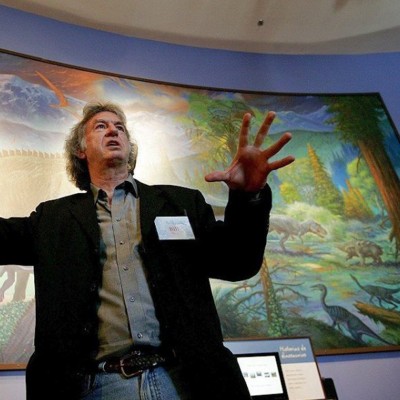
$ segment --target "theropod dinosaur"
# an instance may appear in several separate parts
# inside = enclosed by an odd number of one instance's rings
[[[327,232],[320,224],[313,220],[309,220],[302,222],[300,222],[293,218],[285,215],[271,215],[269,223],[269,231],[274,231],[278,234],[283,234],[279,242],[282,250],[286,252],[285,243],[290,237],[297,236],[303,244],[303,236],[307,233],[311,233],[323,238],[327,235]]]
[[[376,339],[386,344],[393,345],[379,336],[360,319],[345,308],[337,305],[327,305],[326,301],[327,293],[327,287],[322,284],[317,284],[312,286],[312,288],[321,291],[321,301],[323,309],[326,311],[333,322],[332,328],[338,327],[339,331],[343,331],[341,327],[343,325],[354,339],[361,344],[368,344],[362,340],[362,336],[365,335]]]
[[[397,308],[398,304],[400,304],[400,301],[393,296],[393,294],[400,292],[400,288],[393,288],[393,289],[375,285],[363,285],[359,282],[357,278],[351,274],[349,275],[361,289],[370,295],[369,300],[372,304],[375,297],[378,301],[380,306],[383,307],[382,302],[384,302],[393,306],[392,310],[393,309]]]

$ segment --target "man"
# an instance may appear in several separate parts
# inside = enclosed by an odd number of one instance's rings
[[[227,170],[214,172],[206,176],[207,182],[224,181],[230,190],[224,221],[216,221],[211,208],[198,191],[170,185],[147,186],[133,178],[137,152],[136,144],[131,141],[123,111],[113,103],[96,103],[85,106],[82,120],[73,128],[66,142],[67,170],[72,180],[83,192],[56,200],[44,202],[27,218],[0,219],[1,264],[34,265],[36,298],[35,351],[30,360],[26,372],[28,400],[58,399],[112,400],[159,399],[250,399],[249,394],[234,356],[224,347],[220,326],[209,283],[209,277],[235,281],[249,278],[258,272],[263,259],[271,202],[271,193],[266,181],[269,173],[294,161],[291,156],[275,161],[269,161],[292,137],[288,132],[267,150],[260,147],[276,114],[269,112],[252,145],[247,144],[251,114],[245,114],[240,133],[237,155]]]

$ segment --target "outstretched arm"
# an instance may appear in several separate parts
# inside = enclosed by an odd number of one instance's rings
[[[269,111],[257,134],[253,145],[248,143],[248,139],[251,117],[250,112],[244,115],[239,137],[239,144],[237,152],[230,166],[224,171],[215,171],[205,176],[205,180],[209,182],[221,181],[225,182],[230,189],[235,189],[250,192],[257,192],[265,186],[269,173],[274,170],[281,168],[293,162],[295,157],[289,156],[273,161],[269,160],[280,151],[290,140],[293,136],[288,132],[284,133],[277,141],[265,150],[261,149],[264,140],[276,115],[275,112]]]

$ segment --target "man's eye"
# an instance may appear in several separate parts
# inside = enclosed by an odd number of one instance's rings
[[[101,130],[106,128],[106,125],[103,123],[98,123],[100,124],[96,124],[95,127],[96,130]]]
[[[124,132],[125,132],[125,127],[122,125],[118,125],[116,126],[119,131]]]

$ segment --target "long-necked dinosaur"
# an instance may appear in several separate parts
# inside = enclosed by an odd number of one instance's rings
[[[333,323],[332,327],[337,327],[341,332],[343,325],[354,339],[361,344],[368,344],[362,339],[363,335],[369,336],[389,345],[394,345],[378,335],[355,315],[342,306],[334,305],[329,305],[326,303],[327,291],[327,287],[322,284],[317,284],[312,286],[312,288],[321,291],[321,301],[323,309],[327,312]]]

